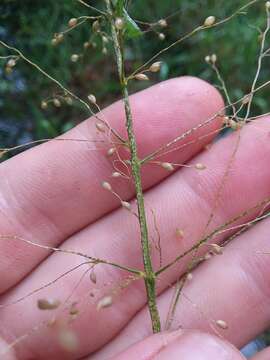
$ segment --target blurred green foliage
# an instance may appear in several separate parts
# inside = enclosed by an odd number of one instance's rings
[[[110,47],[106,56],[102,52],[102,45],[99,38],[94,39],[98,47],[85,49],[83,44],[91,38],[92,30],[91,22],[87,21],[65,35],[63,42],[56,46],[50,44],[54,34],[66,30],[69,18],[97,14],[77,1],[60,1],[2,0],[0,4],[0,38],[24,52],[28,57],[74,92],[85,100],[90,92],[95,94],[100,104],[104,106],[120,97],[114,62]],[[255,73],[259,47],[259,30],[264,28],[266,19],[264,1],[260,1],[244,13],[240,14],[228,23],[216,28],[203,31],[164,54],[159,58],[164,62],[161,73],[152,77],[151,83],[182,75],[191,75],[198,76],[214,84],[218,83],[215,75],[204,59],[207,54],[216,53],[218,57],[218,65],[226,82],[233,101],[249,91]],[[20,59],[10,75],[5,72],[6,60],[0,58],[0,135],[1,147],[13,145],[27,140],[52,137],[68,129],[86,117],[88,113],[76,102],[72,106],[64,103],[58,108],[50,104],[47,110],[42,110],[40,106],[41,101],[61,94],[54,84]],[[140,21],[138,25],[146,33],[141,37],[129,40],[126,45],[127,71],[131,72],[157,52],[201,24],[208,15],[215,15],[217,19],[223,19],[248,2],[237,0],[157,0],[137,1],[127,0],[128,12],[133,19]],[[259,114],[268,111],[268,101],[269,91],[266,90],[255,97],[252,113]],[[155,27],[155,31],[146,31],[149,27],[141,22],[154,22],[167,17],[168,28]],[[266,57],[260,81],[269,80],[270,70]],[[85,1],[102,10],[103,1]],[[150,85],[133,82],[131,91],[136,91],[143,86]],[[72,54],[84,54],[75,64],[70,59]],[[0,47],[0,56],[5,56],[12,53]],[[162,42],[157,33],[162,31],[166,37]]]

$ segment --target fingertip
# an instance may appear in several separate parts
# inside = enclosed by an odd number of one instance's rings
[[[148,359],[159,360],[177,360],[181,359],[190,360],[239,360],[244,359],[240,352],[229,343],[215,336],[203,332],[190,330],[190,331],[177,330],[179,331],[157,334],[153,335],[134,345],[113,359],[114,360],[122,360],[127,359],[132,360],[139,359],[144,360]]]

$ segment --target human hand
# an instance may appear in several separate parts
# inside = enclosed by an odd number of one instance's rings
[[[14,347],[18,359],[78,359],[88,356],[92,360],[119,359],[178,358],[185,355],[185,359],[217,359],[216,350],[221,360],[224,349],[224,359],[241,359],[240,353],[225,342],[223,338],[240,348],[268,325],[270,316],[268,303],[269,291],[268,271],[270,256],[257,253],[268,249],[269,220],[265,220],[240,236],[227,246],[222,255],[211,258],[194,271],[192,281],[188,282],[175,315],[173,328],[193,329],[214,334],[218,332],[223,339],[190,331],[184,334],[180,331],[151,336],[151,327],[146,302],[143,281],[137,280],[120,290],[120,286],[127,278],[127,272],[108,265],[98,265],[95,269],[97,284],[90,283],[88,275],[79,281],[90,266],[79,256],[57,252],[51,253],[22,239],[44,246],[69,249],[134,268],[142,268],[137,219],[125,209],[119,207],[120,201],[101,187],[101,182],[109,180],[115,192],[124,200],[132,199],[134,195],[132,184],[124,179],[112,179],[112,161],[105,156],[109,143],[102,145],[102,150],[96,151],[97,143],[74,141],[51,141],[21,154],[1,164],[0,233],[11,238],[1,238],[0,266],[1,280],[0,336],[11,344],[18,340]],[[204,149],[222,123],[222,118],[217,118],[206,126],[195,131],[181,142],[192,144],[169,154],[169,161],[181,164],[205,163],[206,169],[202,171],[186,166],[173,173],[166,172],[161,166],[146,165],[143,171],[144,188],[148,190],[145,195],[151,234],[156,235],[151,209],[155,215],[161,240],[162,262],[166,264],[199,240],[215,204],[216,196],[239,136],[238,131]],[[159,84],[132,97],[132,106],[140,155],[144,156],[175,137],[209,118],[223,107],[222,99],[213,87],[198,79],[184,77]],[[268,119],[264,118],[245,126],[241,131],[241,142],[233,161],[210,226],[209,232],[237,215],[270,197],[269,136],[270,127]],[[187,266],[190,256],[160,275],[158,286],[158,303],[164,324],[173,291],[170,287]],[[95,120],[91,118],[62,137],[68,139],[96,140],[105,136],[96,133]],[[124,135],[124,117],[121,103],[116,103],[103,112],[112,127]],[[57,299],[64,305],[51,311],[39,310],[37,303],[40,298]],[[72,329],[74,350],[67,352],[61,338],[62,329]],[[111,307],[97,311],[97,301],[109,293],[113,293],[113,303]],[[76,266],[79,268],[48,286],[11,306],[5,306],[44,286]],[[76,301],[77,319],[70,318],[69,305]],[[227,329],[219,329],[214,322],[220,319],[226,321]],[[185,231],[181,240],[175,236],[175,230],[179,227]],[[159,264],[159,253],[153,250],[155,269]],[[240,221],[246,222],[256,214],[250,214]],[[224,240],[227,234],[223,233],[217,240]]]

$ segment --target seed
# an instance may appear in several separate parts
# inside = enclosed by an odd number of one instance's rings
[[[58,42],[56,38],[54,38],[51,40],[51,44],[54,46],[55,46],[59,43]]]
[[[90,43],[88,42],[84,42],[83,47],[84,45],[84,49],[86,49],[90,47]]]
[[[61,107],[61,103],[59,99],[55,98],[54,97],[53,102],[54,106],[57,107]]]
[[[56,299],[40,299],[37,301],[37,305],[40,310],[52,310],[57,309],[60,305],[60,301]]]
[[[102,182],[102,186],[105,190],[112,191],[112,187],[111,186],[108,182],[104,181]]]
[[[193,277],[192,273],[188,273],[186,278],[189,282],[190,281],[194,278]]]
[[[107,44],[109,41],[107,37],[106,36],[102,36],[102,39],[103,43]]]
[[[103,47],[102,51],[103,55],[107,55],[108,51],[106,47]]]
[[[162,27],[167,27],[167,25],[168,25],[166,20],[165,19],[161,19],[158,21],[158,25]]]
[[[205,165],[201,163],[197,163],[195,166],[196,169],[198,170],[202,170],[206,169],[206,166]]]
[[[238,122],[232,119],[230,119],[228,123],[229,127],[233,130],[237,130],[241,129],[242,125]]]
[[[96,274],[93,269],[90,273],[90,279],[92,283],[96,284],[97,280]]]
[[[97,306],[97,310],[98,310],[109,307],[112,305],[113,301],[112,302],[112,297],[110,296],[106,296],[104,297],[98,302]]]
[[[7,66],[12,68],[13,67],[16,65],[16,61],[13,59],[9,59],[7,63]]]
[[[92,104],[96,104],[96,99],[95,95],[91,94],[88,95],[88,99]]]
[[[212,248],[212,252],[217,255],[222,255],[223,253],[223,248],[217,244],[210,244],[211,248]]]
[[[163,162],[162,164],[161,162],[161,166],[166,170],[169,171],[173,171],[174,169],[173,165],[172,164],[167,162]]]
[[[72,62],[77,62],[79,58],[79,55],[77,54],[72,54],[70,59],[71,59]]]
[[[70,97],[66,97],[65,100],[68,105],[72,105],[73,103],[73,99]]]
[[[129,202],[125,201],[121,201],[121,203],[122,207],[127,208],[125,209],[130,210],[131,208],[131,204]]]
[[[265,4],[267,10],[270,10],[270,1],[267,1]]]
[[[58,33],[60,34],[56,34],[55,37],[58,43],[60,43],[62,40],[63,42],[64,36],[62,33]]]
[[[113,172],[112,175],[112,177],[116,178],[121,177],[121,173],[117,172]]]
[[[165,34],[163,33],[159,33],[158,36],[161,41],[165,40]]]
[[[48,105],[46,101],[42,101],[40,106],[41,106],[42,109],[47,109],[48,107]]]
[[[104,124],[100,122],[96,122],[95,127],[96,125],[97,130],[101,132],[105,132],[106,130],[104,125],[102,125]]]
[[[216,19],[215,16],[210,16],[206,18],[204,22],[204,26],[209,27],[207,26],[211,26],[215,23]]]
[[[107,156],[109,156],[109,157],[113,155],[116,151],[116,148],[112,147],[114,148],[110,148],[107,152]]]
[[[162,62],[158,61],[159,62],[155,62],[150,66],[149,70],[152,72],[156,72],[160,71],[161,66]]]
[[[182,229],[178,228],[176,228],[176,236],[179,238],[183,238],[184,236],[184,231]]]
[[[211,59],[211,56],[209,55],[208,54],[205,58],[205,62],[208,63],[210,63]]]
[[[97,20],[93,22],[92,27],[93,31],[97,31],[95,32],[99,31],[100,27],[99,21]]]
[[[115,22],[115,26],[118,30],[122,30],[124,27],[124,21],[123,19],[118,17],[119,18],[116,18]]]
[[[68,26],[71,27],[75,26],[75,24],[76,26],[78,22],[77,18],[71,18],[68,22]]]
[[[217,59],[217,55],[216,54],[212,54],[211,57],[211,61],[214,65],[216,63]]]
[[[142,73],[138,73],[140,74],[136,74],[134,77],[135,79],[141,81],[145,81],[149,80],[148,76]]]
[[[68,352],[74,352],[77,348],[78,350],[78,339],[76,335],[73,331],[66,329],[64,329],[60,331],[59,336],[59,344],[62,348]]]
[[[217,320],[216,323],[216,325],[222,329],[228,329],[228,327],[227,323],[223,320]]]

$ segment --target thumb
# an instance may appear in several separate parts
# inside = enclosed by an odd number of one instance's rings
[[[113,360],[122,360],[126,359],[133,360],[137,359],[144,360],[150,359],[157,360],[177,360],[181,359],[190,360],[241,360],[245,359],[241,353],[229,343],[215,336],[197,331],[187,331],[178,331],[153,335],[136,344],[135,344],[125,351],[112,359]]]

